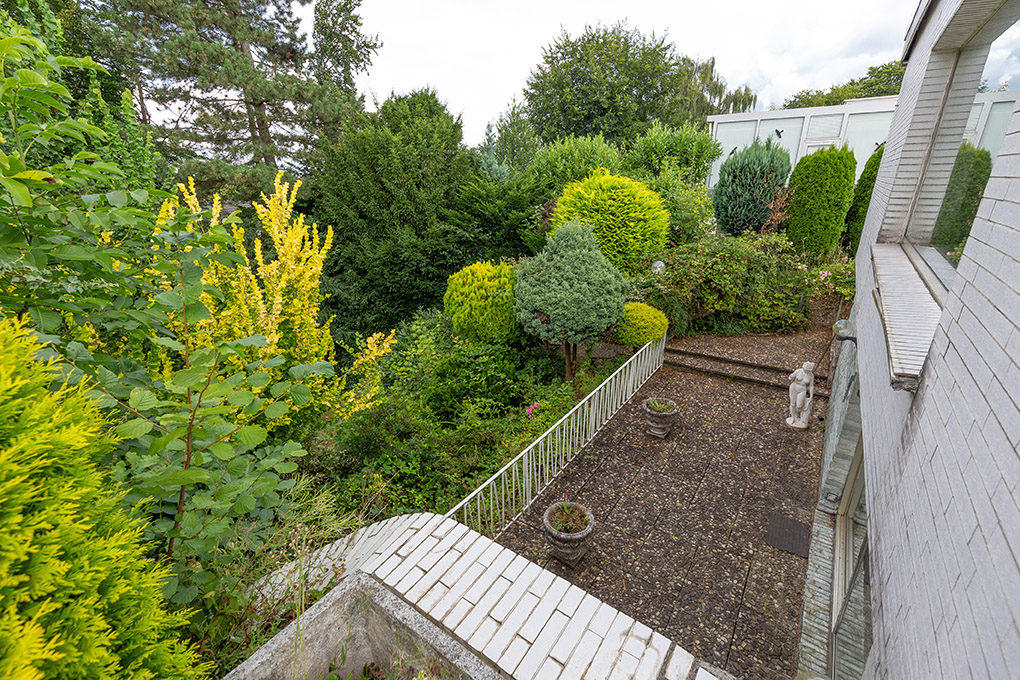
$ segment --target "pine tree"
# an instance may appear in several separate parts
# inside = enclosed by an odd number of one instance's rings
[[[350,80],[350,74],[366,67],[378,43],[359,34],[351,36],[356,54],[341,53],[328,60],[328,44],[316,60],[308,50],[291,2],[287,0],[95,0],[104,28],[105,49],[129,65],[137,75],[135,95],[142,101],[141,122],[155,124],[146,102],[164,110],[158,126],[165,145],[181,157],[196,156],[247,165],[264,164],[270,168],[299,166],[314,147],[318,132],[336,125],[359,105],[353,95],[338,88],[330,78],[315,77],[315,61],[333,67],[346,63],[349,73],[339,78],[341,84]],[[355,17],[343,24],[356,31],[361,22]],[[348,1],[334,15],[356,7],[357,3]],[[341,44],[335,34],[331,45]]]

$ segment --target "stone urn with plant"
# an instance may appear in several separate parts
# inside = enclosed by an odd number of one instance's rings
[[[553,504],[546,509],[543,518],[544,534],[552,549],[551,555],[573,569],[588,551],[590,539],[595,525],[592,513],[584,506],[575,502],[565,500]]]
[[[650,435],[660,438],[665,438],[673,428],[678,409],[675,401],[662,397],[651,397],[641,402],[641,407],[647,426],[645,431]]]

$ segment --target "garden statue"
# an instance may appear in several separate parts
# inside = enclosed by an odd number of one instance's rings
[[[792,381],[789,388],[790,402],[790,416],[785,420],[790,427],[801,429],[807,429],[812,408],[814,391],[814,374],[815,364],[811,362],[805,362],[802,367],[790,374],[788,379]]]

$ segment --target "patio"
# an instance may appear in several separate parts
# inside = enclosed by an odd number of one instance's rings
[[[559,575],[688,649],[697,657],[740,678],[791,678],[795,670],[806,559],[770,546],[765,541],[770,512],[810,524],[816,501],[824,424],[815,418],[808,432],[792,430],[783,423],[789,406],[786,393],[776,388],[666,365],[655,374],[517,521],[498,538],[498,542]],[[819,374],[827,370],[828,327],[837,311],[817,309],[814,322],[808,330],[787,336],[693,339],[671,343],[671,347],[768,365],[798,367],[803,361],[820,359]],[[581,501],[593,511],[597,525],[592,549],[573,571],[550,558],[541,531],[541,516],[548,504],[566,498]],[[663,441],[644,434],[639,404],[648,396],[665,396],[679,403],[681,425]],[[825,415],[827,399],[816,394],[814,415]],[[767,344],[767,355],[756,350]]]

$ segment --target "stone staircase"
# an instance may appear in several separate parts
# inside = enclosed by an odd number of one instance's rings
[[[800,366],[781,367],[738,359],[666,345],[664,363],[671,366],[723,378],[771,387],[787,391],[790,383],[788,378],[789,374]],[[815,395],[828,398],[829,394],[828,374],[816,372]]]

